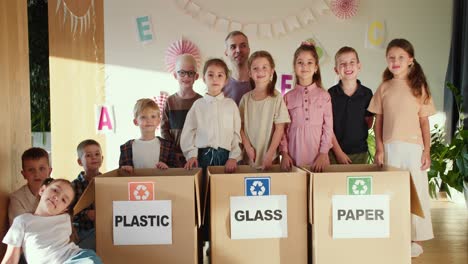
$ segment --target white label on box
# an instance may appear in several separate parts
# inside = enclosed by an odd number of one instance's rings
[[[113,239],[114,245],[147,245],[172,244],[172,205],[170,200],[156,200],[152,201],[113,201]]]
[[[389,197],[388,195],[362,195],[357,196],[351,195],[333,195],[332,199],[333,223],[332,229],[334,239],[345,238],[388,238],[390,231],[390,220]]]
[[[268,196],[236,196],[230,197],[230,212],[231,234],[231,239],[249,239],[272,238],[282,238],[288,236],[287,215],[287,195],[272,195]]]

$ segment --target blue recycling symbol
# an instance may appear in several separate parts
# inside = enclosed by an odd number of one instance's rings
[[[251,178],[245,178],[245,195],[248,196],[265,196],[270,195],[270,179],[269,177],[265,178],[253,177]]]

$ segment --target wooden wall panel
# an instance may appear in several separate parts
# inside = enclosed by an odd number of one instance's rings
[[[91,138],[98,140],[105,149],[104,137],[96,135],[94,121],[95,123],[94,105],[105,102],[104,77],[104,63],[103,6],[103,0],[84,0],[80,1],[60,0],[49,0],[49,43],[51,111],[52,159],[53,176],[71,179],[75,178],[80,169],[76,161],[77,157],[75,149],[78,143],[84,139]],[[81,17],[85,20],[77,19],[73,20],[73,17]]]
[[[30,107],[29,78],[28,31],[27,16],[27,1],[7,0],[0,0],[0,89],[1,93],[0,100],[0,238],[4,238],[3,237],[8,228],[7,211],[9,193],[25,183],[20,173],[21,169],[21,155],[24,150],[31,146]],[[5,248],[4,244],[0,244],[0,256],[3,256]]]

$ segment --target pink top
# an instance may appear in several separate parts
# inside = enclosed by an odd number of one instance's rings
[[[283,97],[286,104],[291,120],[291,122],[286,129],[280,145],[281,151],[289,152],[289,154],[297,166],[312,165],[319,153],[327,153],[332,146],[333,124],[333,120],[331,100],[329,93],[322,88],[316,87],[315,83],[306,87],[298,85]]]

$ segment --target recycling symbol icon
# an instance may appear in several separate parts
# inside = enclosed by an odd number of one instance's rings
[[[362,195],[366,194],[368,190],[368,186],[366,184],[364,180],[363,180],[357,179],[352,186],[352,190],[354,194],[358,195]]]
[[[150,194],[149,190],[148,189],[145,185],[139,185],[137,186],[136,186],[134,191],[133,194],[136,200],[146,200],[149,198]]]
[[[266,189],[262,182],[257,180],[253,182],[250,188],[250,193],[254,196],[261,196],[265,194]]]

